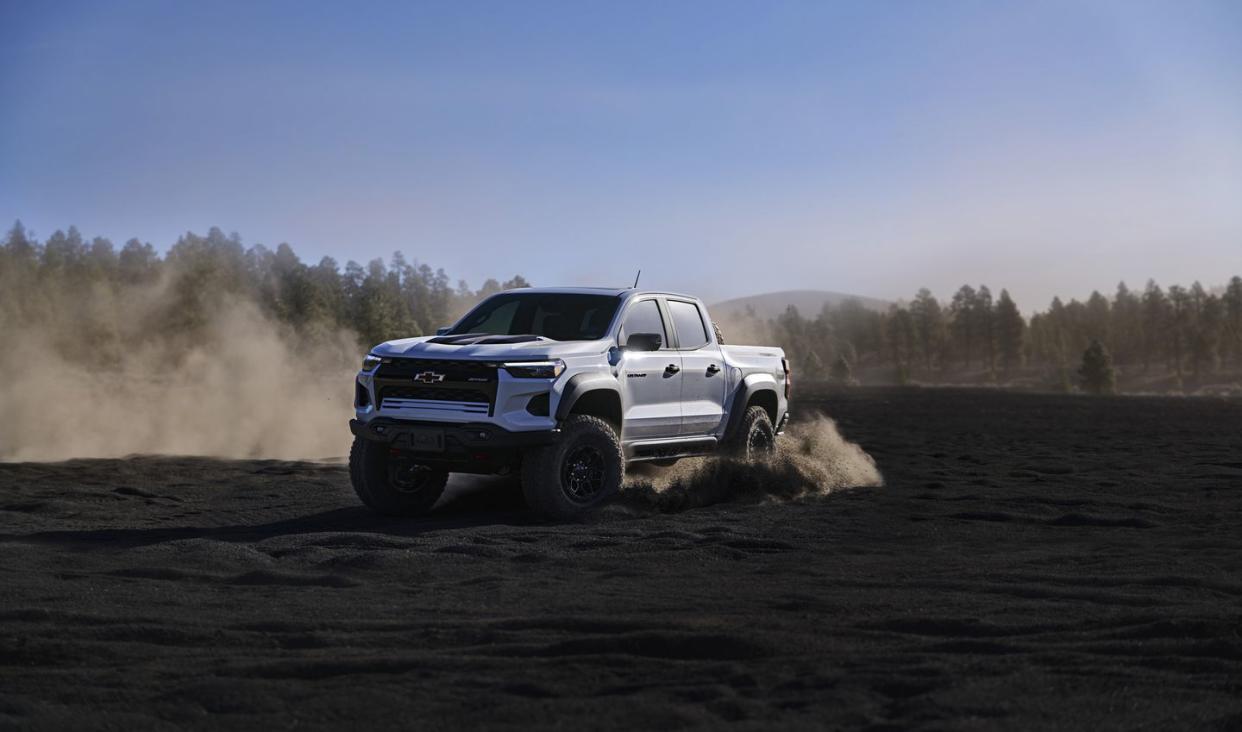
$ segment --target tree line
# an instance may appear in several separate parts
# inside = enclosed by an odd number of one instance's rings
[[[1242,277],[1235,276],[1218,292],[1209,291],[1197,282],[1188,287],[1174,285],[1165,290],[1153,280],[1139,293],[1120,283],[1111,298],[1095,291],[1085,301],[1053,299],[1049,307],[1026,318],[1004,288],[995,298],[990,287],[964,285],[944,303],[923,288],[910,301],[893,304],[886,312],[868,308],[850,299],[808,317],[791,307],[775,318],[763,322],[750,309],[741,320],[753,320],[747,330],[765,332],[784,349],[805,377],[852,381],[855,372],[863,368],[880,380],[904,383],[912,379],[994,382],[1019,378],[1042,380],[1048,386],[1068,388],[1088,346],[1097,341],[1124,374],[1167,377],[1171,386],[1203,383],[1223,370],[1242,371]]]
[[[425,263],[411,262],[398,251],[389,261],[347,262],[343,269],[329,256],[312,265],[302,262],[289,244],[244,246],[239,236],[212,227],[205,236],[185,233],[161,256],[152,245],[132,238],[119,248],[103,236],[86,240],[74,226],[39,241],[18,222],[7,233],[0,248],[0,326],[6,335],[19,329],[61,326],[66,347],[103,354],[150,340],[193,339],[226,300],[248,301],[302,340],[344,330],[357,334],[361,348],[393,338],[424,334],[451,322],[479,299],[502,290],[530,285],[520,274],[504,282],[488,279],[478,290]],[[1049,307],[1026,318],[1004,288],[994,297],[989,287],[964,285],[944,303],[926,289],[882,312],[850,299],[807,317],[791,307],[774,319],[762,320],[751,311],[737,319],[756,337],[782,346],[803,378],[853,381],[857,371],[872,381],[904,383],[911,380],[995,382],[1037,378],[1054,387],[1068,387],[1088,347],[1097,340],[1121,373],[1166,377],[1172,386],[1202,383],[1223,369],[1242,372],[1242,278],[1235,276],[1219,291],[1209,291],[1199,283],[1164,289],[1151,280],[1140,293],[1120,284],[1111,298],[1095,291],[1085,301],[1053,299]]]
[[[7,329],[54,322],[79,322],[84,326],[76,337],[107,340],[110,334],[97,331],[135,326],[145,337],[189,336],[209,322],[222,302],[230,300],[252,301],[269,317],[305,337],[343,329],[355,331],[363,347],[393,338],[425,334],[452,321],[481,298],[506,289],[530,285],[520,274],[504,282],[490,279],[474,290],[462,279],[454,284],[444,270],[408,260],[399,251],[387,262],[377,258],[364,265],[349,260],[343,269],[329,256],[312,265],[302,262],[289,244],[282,243],[273,250],[260,244],[246,247],[237,234],[226,235],[214,226],[203,236],[186,232],[161,256],[152,245],[132,238],[118,248],[103,236],[87,240],[75,227],[56,231],[44,241],[37,240],[19,221],[8,231],[0,248],[0,322]],[[141,324],[116,323],[98,312],[139,293],[156,292]]]

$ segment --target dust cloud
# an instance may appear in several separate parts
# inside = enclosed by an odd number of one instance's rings
[[[162,318],[178,294],[168,282],[129,290],[119,299],[105,292],[81,292],[70,307],[43,311],[24,328],[9,322],[0,337],[0,461],[42,461],[141,454],[178,454],[241,458],[326,458],[346,455],[351,439],[347,426],[353,398],[352,376],[359,354],[356,337],[348,331],[299,334],[267,317],[255,303],[243,298],[219,298],[192,330],[179,332],[142,327],[153,318]]]
[[[811,419],[792,425],[778,441],[778,452],[769,460],[751,463],[723,457],[684,459],[666,470],[640,464],[632,467],[621,500],[628,507],[671,513],[724,502],[760,502],[770,500],[786,500],[825,495],[837,489],[883,486],[883,478],[873,458],[858,445],[845,439],[829,417],[818,415]]]
[[[740,312],[731,311],[719,312],[711,310],[710,315],[719,335],[723,338],[723,343],[727,345],[747,345],[770,344],[772,340],[772,330],[768,323],[756,315]]]

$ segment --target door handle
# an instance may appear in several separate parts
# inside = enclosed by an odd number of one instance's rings
[[[676,374],[681,370],[680,367],[675,364],[669,364],[664,371],[668,374]]]
[[[706,370],[709,375],[715,374],[720,372],[720,367],[715,364],[710,364]]]

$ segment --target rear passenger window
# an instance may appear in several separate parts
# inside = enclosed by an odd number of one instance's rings
[[[668,344],[668,338],[657,302],[653,300],[644,300],[634,304],[627,312],[620,334],[619,342],[623,345],[627,342],[629,335],[637,333],[656,333],[663,339],[664,346]]]
[[[698,308],[695,304],[682,301],[669,300],[668,304],[673,322],[679,339],[679,349],[695,349],[707,344],[709,340],[703,321]]]

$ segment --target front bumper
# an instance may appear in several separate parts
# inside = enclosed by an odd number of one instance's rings
[[[376,417],[366,422],[350,419],[350,430],[357,437],[390,445],[392,449],[410,451],[418,455],[419,460],[431,465],[440,465],[453,471],[486,473],[497,472],[518,462],[522,450],[550,444],[558,438],[560,431],[556,429],[518,432],[506,430],[490,423],[470,423],[460,424],[426,421],[415,421]],[[430,451],[419,448],[412,435],[429,429],[443,432],[443,448]]]

